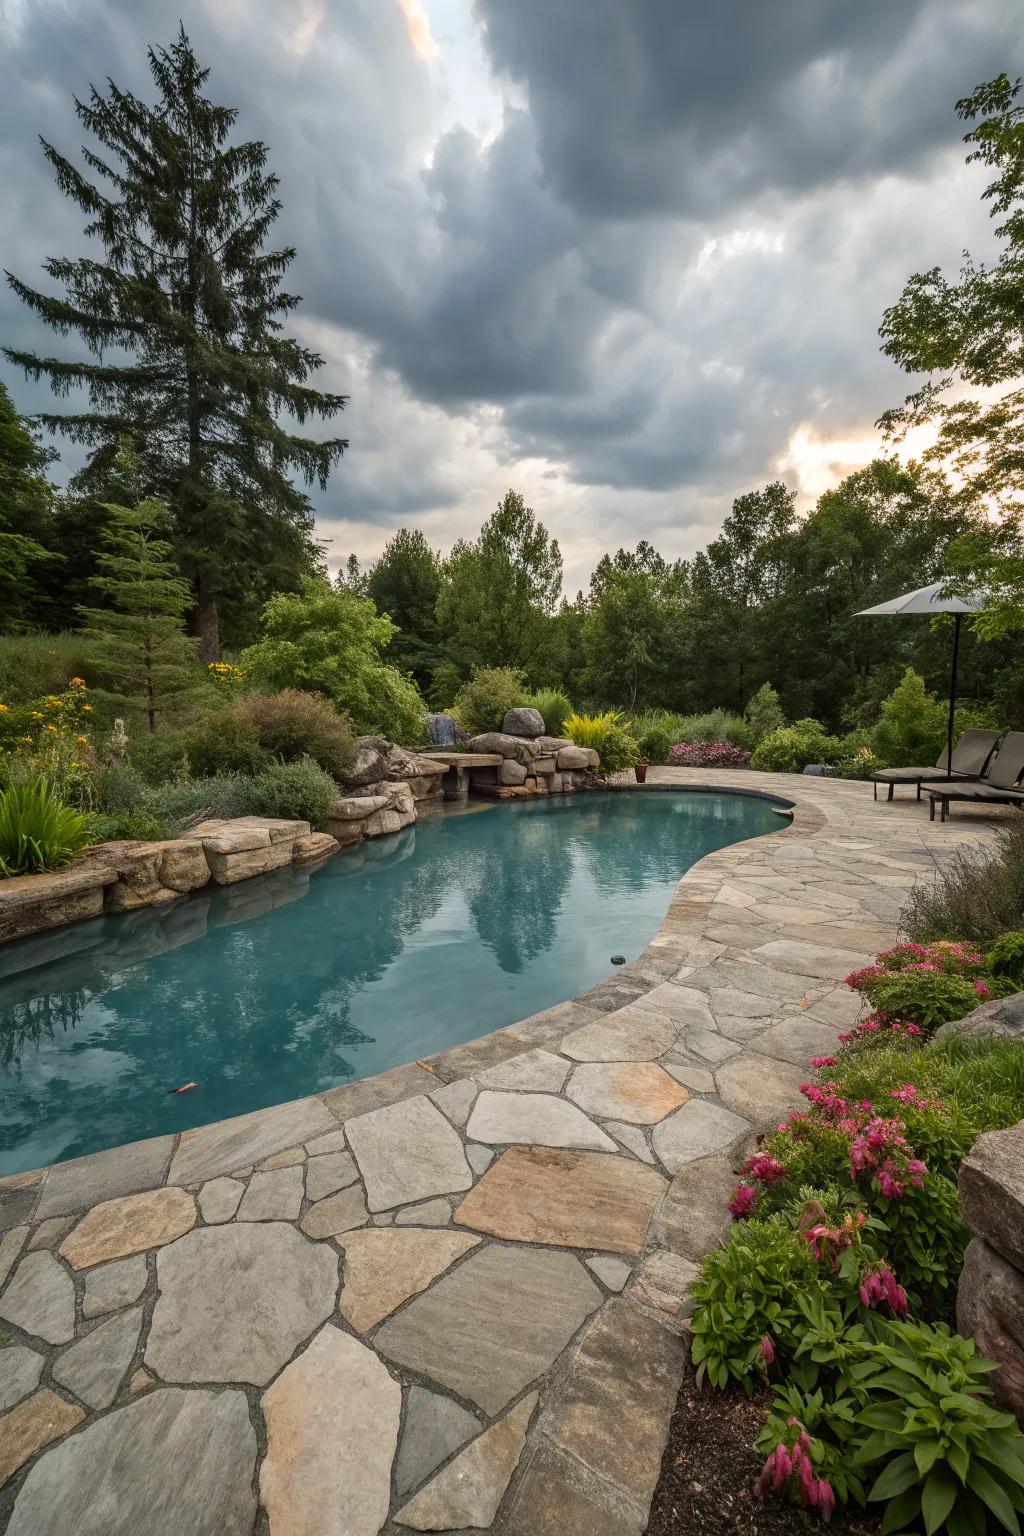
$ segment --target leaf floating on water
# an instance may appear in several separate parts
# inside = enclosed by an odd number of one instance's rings
[[[198,1088],[199,1084],[195,1081],[191,1081],[169,1091],[169,1095],[179,1095]]]

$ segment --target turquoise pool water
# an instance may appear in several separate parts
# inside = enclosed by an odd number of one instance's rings
[[[569,998],[609,974],[611,954],[635,958],[659,927],[677,880],[695,861],[716,848],[779,828],[780,819],[766,801],[741,795],[600,793],[511,803],[475,802],[340,855],[312,873],[287,869],[226,889],[211,887],[168,909],[98,919],[0,949],[0,1174],[12,1173],[129,1141],[228,1117],[360,1078],[461,1043]],[[171,1090],[193,1080],[197,1089],[177,1097]]]

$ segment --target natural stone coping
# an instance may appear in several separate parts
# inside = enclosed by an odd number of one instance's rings
[[[320,1525],[357,1532],[488,1529],[505,1536],[642,1536],[686,1354],[686,1294],[700,1257],[726,1235],[733,1170],[753,1132],[793,1107],[809,1055],[832,1048],[860,1003],[841,978],[894,938],[907,889],[959,847],[990,835],[987,817],[932,824],[916,801],[873,802],[866,785],[790,776],[660,769],[633,792],[690,789],[761,795],[793,806],[776,831],[710,853],[682,877],[662,925],[639,958],[576,998],[451,1050],[364,1080],[174,1136],[161,1136],[0,1181],[0,1393],[0,1528],[27,1535],[41,1527],[134,1536],[143,1497],[156,1536],[180,1527],[250,1534],[256,1488],[270,1536],[294,1529],[295,1511],[316,1510]],[[182,1475],[203,1456],[206,1483]]]
[[[503,761],[502,755],[495,753],[481,753],[440,750],[438,751],[429,751],[423,754],[439,764],[447,766],[478,767],[500,766]]]

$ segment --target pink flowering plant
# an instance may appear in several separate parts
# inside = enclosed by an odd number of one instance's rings
[[[1004,995],[1014,987],[1007,978],[994,976],[988,969],[987,960],[974,945],[941,940],[928,945],[901,943],[878,955],[874,964],[853,971],[846,979],[847,986],[864,996],[873,1011],[842,1039],[864,1038],[888,1031],[927,1035],[943,1024],[962,1017],[993,997]]]
[[[674,744],[669,748],[668,759],[671,766],[706,768],[743,768],[749,765],[752,753],[728,741],[692,741]]]

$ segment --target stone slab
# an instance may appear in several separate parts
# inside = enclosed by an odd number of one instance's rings
[[[476,1083],[469,1079],[461,1079],[447,1083],[429,1094],[429,1098],[456,1127],[460,1129],[464,1127],[477,1092]]]
[[[790,939],[778,939],[759,946],[751,954],[764,964],[776,969],[818,979],[842,980],[851,972],[873,961],[874,955]]]
[[[603,1255],[586,1259],[587,1266],[609,1290],[617,1293],[622,1290],[631,1272],[631,1265],[624,1259]]]
[[[751,1050],[807,1069],[811,1056],[834,1054],[837,1047],[837,1030],[828,1024],[806,1015],[795,1015],[771,1025],[750,1042]]]
[[[245,1396],[236,1390],[216,1393],[169,1388],[148,1392],[97,1421],[46,1454],[32,1468],[17,1498],[7,1536],[118,1536],[202,1536],[251,1536],[256,1516],[256,1501],[252,1486],[257,1447]],[[63,1434],[84,1415],[50,1394],[64,1415]]]
[[[86,1275],[82,1310],[85,1318],[90,1319],[132,1304],[141,1296],[146,1287],[148,1277],[145,1255],[137,1254],[90,1270]]]
[[[0,1420],[0,1488],[36,1453],[77,1426],[86,1416],[81,1409],[68,1403],[49,1388],[42,1388],[24,1399]],[[48,1531],[58,1536],[62,1527],[41,1524],[36,1527],[21,1527],[27,1532]],[[17,1530],[18,1511],[7,1530]],[[63,1528],[77,1531],[77,1526]]]
[[[394,1217],[395,1224],[402,1226],[444,1226],[449,1224],[451,1219],[451,1206],[448,1200],[441,1197],[433,1200],[399,1210]]]
[[[410,1387],[406,1407],[405,1420],[395,1470],[396,1487],[400,1498],[418,1485],[443,1461],[481,1429],[480,1422],[451,1399],[414,1384]]]
[[[395,1517],[399,1525],[422,1531],[446,1531],[490,1528],[525,1446],[530,1419],[538,1401],[535,1391],[526,1397],[462,1451],[416,1495]]]
[[[573,1031],[562,1040],[560,1051],[575,1061],[631,1061],[654,1060],[673,1047],[679,1032],[679,1024],[668,1016],[631,1004],[606,1015]]]
[[[655,1128],[653,1134],[654,1150],[665,1167],[674,1174],[688,1162],[704,1158],[723,1150],[752,1128],[750,1122],[729,1110],[707,1100],[692,1100]]]
[[[388,1228],[350,1232],[344,1235],[344,1281],[340,1302],[341,1314],[357,1332],[364,1333],[381,1321],[411,1296],[421,1292],[460,1257],[478,1244],[479,1240],[466,1233],[430,1228]]]
[[[82,1269],[149,1249],[172,1241],[188,1231],[196,1222],[195,1200],[186,1190],[171,1187],[106,1201],[92,1208],[60,1244],[59,1253],[73,1268]]]
[[[576,1067],[567,1091],[569,1098],[588,1114],[604,1119],[612,1119],[647,1125],[654,1124],[687,1101],[689,1094],[663,1068],[652,1062],[613,1063],[584,1063]]]
[[[572,1147],[595,1150],[615,1150],[615,1143],[574,1104],[550,1094],[484,1091],[476,1101],[467,1126],[467,1135],[480,1143],[501,1145],[518,1144],[558,1147]]]
[[[312,1244],[284,1223],[261,1222],[196,1229],[159,1252],[157,1259],[158,1296],[145,1353],[146,1362],[164,1381],[178,1383],[231,1382],[264,1386],[298,1347],[333,1311],[338,1283],[338,1254],[327,1245]]]
[[[5,1412],[14,1406],[38,1386],[44,1362],[43,1356],[33,1350],[19,1344],[10,1344],[0,1351],[0,1413]]]
[[[651,1216],[666,1187],[664,1178],[655,1170],[623,1156],[545,1148],[513,1148],[501,1155],[455,1211],[458,1224],[514,1241],[633,1254],[641,1250]]]
[[[564,1058],[542,1048],[522,1052],[523,1053],[477,1074],[476,1080],[480,1087],[497,1090],[532,1091],[556,1094],[562,1091],[570,1065]]]
[[[655,1160],[646,1140],[643,1130],[638,1125],[608,1120],[604,1122],[605,1128],[623,1148],[644,1163],[653,1164]]]
[[[98,1325],[60,1355],[53,1367],[54,1380],[65,1387],[89,1407],[96,1410],[109,1407],[115,1397],[133,1356],[138,1341],[144,1309],[137,1307],[114,1315]]]
[[[719,1064],[715,1073],[719,1095],[727,1108],[760,1128],[779,1121],[806,1102],[798,1092],[798,1084],[807,1078],[807,1067],[798,1068],[789,1063],[747,1051]]]
[[[240,1181],[223,1176],[206,1182],[199,1191],[198,1202],[204,1222],[209,1225],[218,1224],[231,1220],[234,1216],[246,1187]]]
[[[432,1380],[494,1415],[551,1366],[586,1318],[604,1298],[581,1264],[569,1254],[489,1245],[472,1255],[379,1328],[374,1344],[382,1355]]]
[[[274,1170],[253,1173],[239,1206],[236,1219],[240,1221],[297,1220],[302,1205],[304,1184],[304,1170],[302,1166],[293,1165]]]
[[[41,1220],[53,1216],[80,1212],[106,1200],[155,1188],[163,1183],[173,1149],[173,1136],[162,1136],[109,1149],[54,1165],[47,1171],[35,1218]]]
[[[338,1128],[338,1121],[319,1098],[306,1098],[183,1132],[167,1178],[171,1184],[192,1184],[255,1165],[278,1152]]]
[[[22,1260],[0,1301],[0,1319],[14,1325],[25,1333],[53,1344],[67,1343],[74,1335],[75,1294],[73,1281],[50,1252],[40,1251],[28,1254]]]
[[[346,1136],[365,1183],[368,1208],[375,1213],[439,1194],[462,1191],[472,1184],[472,1173],[466,1160],[461,1138],[441,1113],[426,1097],[417,1097],[346,1121]]]
[[[347,1152],[335,1152],[316,1156],[310,1158],[305,1168],[305,1193],[308,1200],[316,1202],[354,1183],[358,1178],[358,1172],[353,1157]]]
[[[372,1350],[336,1328],[327,1325],[263,1394],[262,1406],[267,1426],[267,1453],[260,1470],[260,1496],[267,1513],[271,1536],[376,1536],[386,1519],[390,1502],[391,1468],[398,1438],[402,1391]]]
[[[321,1241],[361,1226],[367,1221],[368,1215],[362,1188],[358,1186],[350,1186],[311,1205],[302,1216],[300,1227],[312,1240]]]

